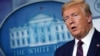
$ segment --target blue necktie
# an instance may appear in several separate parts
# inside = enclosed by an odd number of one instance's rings
[[[79,39],[77,50],[76,56],[83,56],[83,47],[82,49],[83,42],[80,40]]]

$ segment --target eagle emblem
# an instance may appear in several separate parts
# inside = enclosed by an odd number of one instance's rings
[[[100,0],[96,0],[94,6],[95,10],[100,13]]]

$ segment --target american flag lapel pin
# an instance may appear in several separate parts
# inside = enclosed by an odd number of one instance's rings
[[[98,47],[100,47],[100,44],[95,45]]]

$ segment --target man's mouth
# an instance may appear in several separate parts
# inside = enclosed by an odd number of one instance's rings
[[[77,29],[78,28],[74,26],[72,27],[71,28],[72,31],[76,31]]]

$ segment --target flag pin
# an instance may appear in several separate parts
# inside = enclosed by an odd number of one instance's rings
[[[100,47],[100,45],[98,44],[95,46]]]

